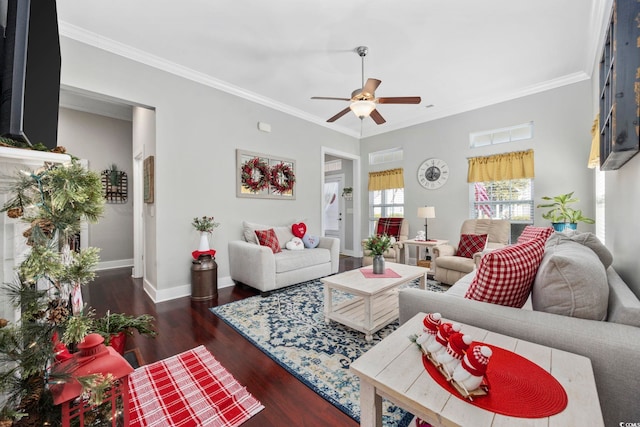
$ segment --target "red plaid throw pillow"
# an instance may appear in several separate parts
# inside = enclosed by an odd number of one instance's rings
[[[462,234],[461,237],[456,255],[456,256],[468,258],[472,258],[475,253],[483,251],[485,247],[487,239],[487,234]]]
[[[482,258],[476,274],[466,294],[464,298],[520,308],[524,305],[528,297],[539,266],[543,256],[546,238],[540,237],[524,243],[505,247],[485,254]]]
[[[376,234],[379,236],[386,235],[395,237],[396,240],[400,240],[400,234],[403,218],[380,218],[378,221]]]
[[[554,231],[553,227],[538,227],[527,225],[517,240],[517,243],[523,243],[534,239],[538,237],[544,237],[545,241]]]
[[[278,253],[282,251],[277,237],[275,233],[274,229],[269,229],[267,230],[255,230],[256,236],[260,245],[269,247],[274,253]]]

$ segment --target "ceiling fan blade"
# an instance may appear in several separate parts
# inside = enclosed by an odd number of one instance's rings
[[[333,122],[346,114],[350,111],[350,107],[347,107],[341,111],[327,120],[327,122]]]
[[[377,88],[381,83],[381,80],[370,78],[369,78],[362,89],[362,93],[366,93],[372,96]]]
[[[380,104],[419,104],[421,101],[421,97],[418,96],[414,97],[387,97],[377,98],[377,102]]]
[[[385,123],[386,121],[378,111],[379,110],[375,109],[370,113],[370,117],[375,121],[375,123],[379,125]]]
[[[346,101],[350,101],[350,98],[346,98],[330,97],[319,97],[313,96],[315,97],[311,97],[311,99],[328,100],[337,100]]]

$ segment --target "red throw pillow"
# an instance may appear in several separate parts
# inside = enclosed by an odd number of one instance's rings
[[[539,266],[544,253],[546,238],[540,237],[524,243],[505,247],[486,253],[482,258],[476,274],[464,298],[502,305],[520,308],[524,305],[528,297]]]
[[[527,225],[517,240],[517,243],[523,243],[534,239],[538,237],[544,237],[545,241],[554,231],[553,227],[538,227]]]
[[[291,228],[294,236],[300,238],[304,237],[306,233],[307,228],[305,223],[301,222],[299,223],[294,223]]]
[[[256,236],[260,245],[270,247],[274,254],[282,251],[277,237],[275,233],[274,229],[269,229],[267,230],[255,230]]]
[[[376,234],[379,236],[386,235],[395,237],[396,241],[400,241],[400,235],[403,218],[381,218],[378,220]]]
[[[462,234],[461,237],[456,254],[456,256],[468,258],[472,258],[475,253],[483,251],[485,247],[487,239],[487,234]]]

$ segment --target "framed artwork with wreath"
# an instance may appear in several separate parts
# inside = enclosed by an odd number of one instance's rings
[[[237,169],[237,197],[260,198],[295,200],[295,188],[296,184],[295,169],[295,160],[259,153],[238,150],[236,151]]]

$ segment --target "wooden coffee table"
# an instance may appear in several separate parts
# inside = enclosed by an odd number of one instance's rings
[[[590,359],[582,356],[510,337],[467,325],[462,325],[462,331],[471,335],[474,339],[507,349],[527,358],[552,374],[560,383],[567,393],[568,405],[561,413],[545,418],[530,419],[504,416],[472,405],[454,396],[438,384],[424,368],[420,349],[408,337],[422,331],[422,324],[425,314],[419,313],[351,364],[349,369],[360,377],[361,426],[382,427],[382,397],[435,426],[472,426],[476,427],[493,426],[604,426]]]
[[[372,341],[372,334],[390,323],[398,317],[398,303],[397,288],[415,279],[420,278],[419,287],[425,290],[427,269],[422,267],[386,262],[385,267],[392,270],[400,276],[399,278],[386,278],[382,277],[368,278],[358,269],[327,277],[321,279],[324,285],[324,314],[326,322],[333,320],[365,334],[365,340]],[[343,291],[355,297],[343,302],[334,303],[334,290]]]

